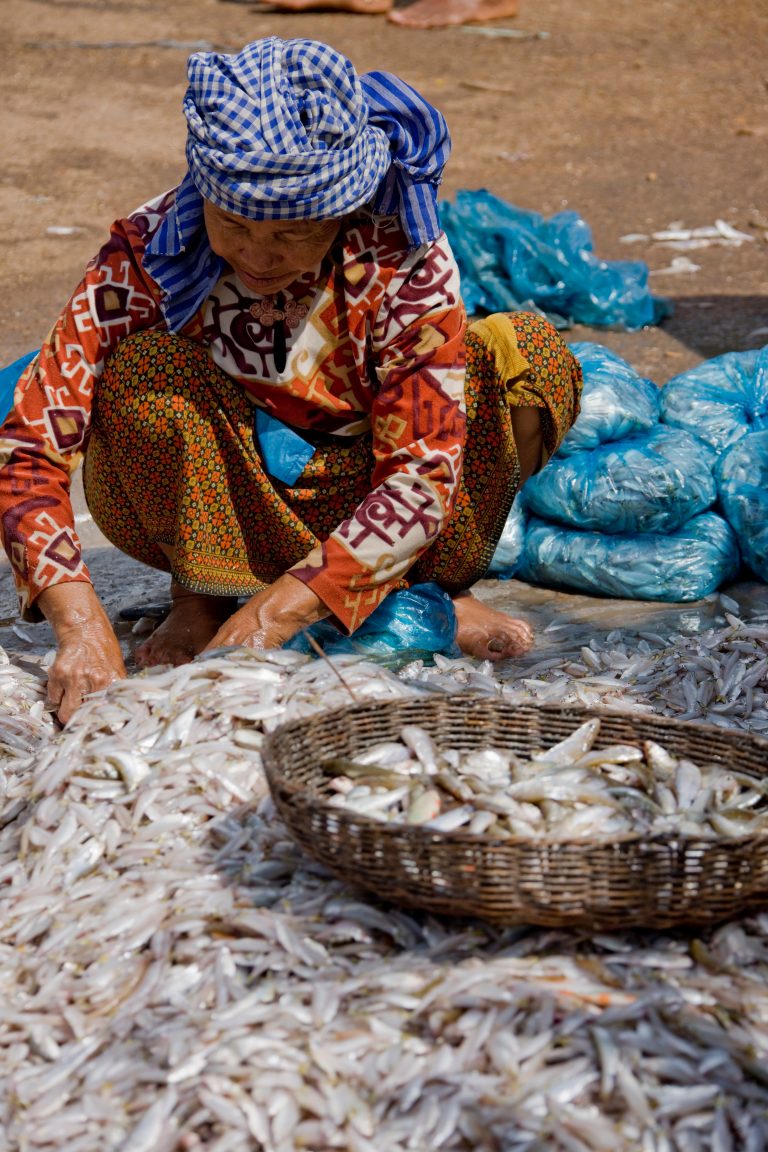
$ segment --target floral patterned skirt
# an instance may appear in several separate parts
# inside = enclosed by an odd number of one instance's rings
[[[89,508],[102,531],[120,550],[153,567],[171,572],[183,586],[202,593],[231,596],[255,594],[297,563],[356,509],[369,490],[373,459],[370,439],[324,438],[294,486],[286,486],[266,473],[254,441],[252,406],[242,389],[212,363],[205,347],[170,333],[147,332],[125,339],[109,359],[100,382],[84,469],[84,485]],[[502,378],[492,349],[471,326],[467,333],[466,391],[468,424],[462,479],[453,514],[437,539],[415,564],[402,585],[433,580],[452,593],[471,586],[486,573],[521,478],[509,411],[517,404],[540,408],[546,451],[552,453],[576,417],[581,389],[581,369],[556,331],[543,317],[530,313],[515,313],[505,321],[508,340],[515,341],[526,365],[516,380]]]

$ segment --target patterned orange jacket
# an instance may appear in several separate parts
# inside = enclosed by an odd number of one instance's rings
[[[346,226],[329,259],[286,290],[286,308],[297,307],[302,322],[293,329],[284,368],[276,367],[268,334],[260,324],[264,301],[248,291],[233,273],[225,273],[179,334],[206,345],[214,362],[242,385],[252,400],[289,425],[346,435],[370,432],[376,461],[369,494],[350,518],[291,571],[311,587],[345,628],[352,632],[395,586],[440,532],[452,510],[461,471],[466,422],[464,403],[465,312],[460,298],[458,270],[445,236],[412,252],[396,220],[360,217]],[[174,200],[172,191],[113,224],[109,240],[92,262],[35,359],[17,383],[13,409],[0,429],[0,526],[18,590],[23,618],[41,619],[35,600],[43,589],[62,582],[90,580],[75,529],[69,484],[87,449],[92,406],[105,360],[122,339],[141,330],[166,329],[162,291],[143,266],[143,252]]]

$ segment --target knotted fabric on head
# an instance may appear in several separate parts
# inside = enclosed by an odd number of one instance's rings
[[[375,72],[357,77],[350,61],[327,45],[306,39],[284,40],[273,37],[252,43],[235,56],[199,52],[190,57],[184,110],[188,125],[187,155],[189,170],[176,192],[175,200],[146,247],[142,264],[162,290],[161,307],[170,330],[180,331],[210,293],[224,269],[224,261],[211,250],[203,220],[203,197],[225,210],[257,220],[336,219],[368,203],[375,214],[398,215],[409,244],[416,248],[441,234],[436,192],[451,149],[445,118],[406,83],[389,73]]]
[[[408,85],[387,73],[372,73],[359,78],[348,58],[316,40],[268,38],[251,44],[235,56],[201,52],[190,57],[184,110],[188,126],[187,157],[190,174],[199,193],[224,210],[256,220],[334,219],[369,203],[375,213],[399,215],[410,244],[415,247],[435,238],[440,232],[436,190],[451,147],[445,118]]]

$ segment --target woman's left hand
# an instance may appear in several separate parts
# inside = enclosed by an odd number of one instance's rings
[[[325,604],[303,582],[289,574],[284,574],[267,589],[258,593],[226,620],[206,647],[206,651],[224,647],[250,647],[258,649],[276,649],[292,638],[301,628],[308,627],[329,614]]]

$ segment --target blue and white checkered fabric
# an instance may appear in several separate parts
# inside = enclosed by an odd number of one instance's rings
[[[196,53],[190,57],[184,110],[188,125],[187,154],[189,173],[178,189],[175,206],[147,247],[143,265],[164,290],[163,311],[172,330],[180,329],[221,275],[222,263],[208,245],[203,226],[203,198],[232,213],[256,220],[336,219],[366,204],[378,215],[398,215],[410,244],[416,248],[441,234],[436,192],[450,151],[450,138],[444,117],[407,84],[392,74],[375,72],[358,77],[349,59],[323,43],[306,39],[283,40],[271,37],[250,44],[238,54]]]
[[[440,232],[435,193],[450,147],[445,119],[405,82],[381,72],[358,78],[350,61],[331,47],[313,40],[269,38],[249,45],[236,56],[201,52],[190,57],[184,109],[188,125],[187,160],[198,192],[226,211],[256,219],[338,218],[368,202],[379,212],[402,212],[404,228],[414,246],[436,237]],[[383,198],[377,192],[392,169]]]

